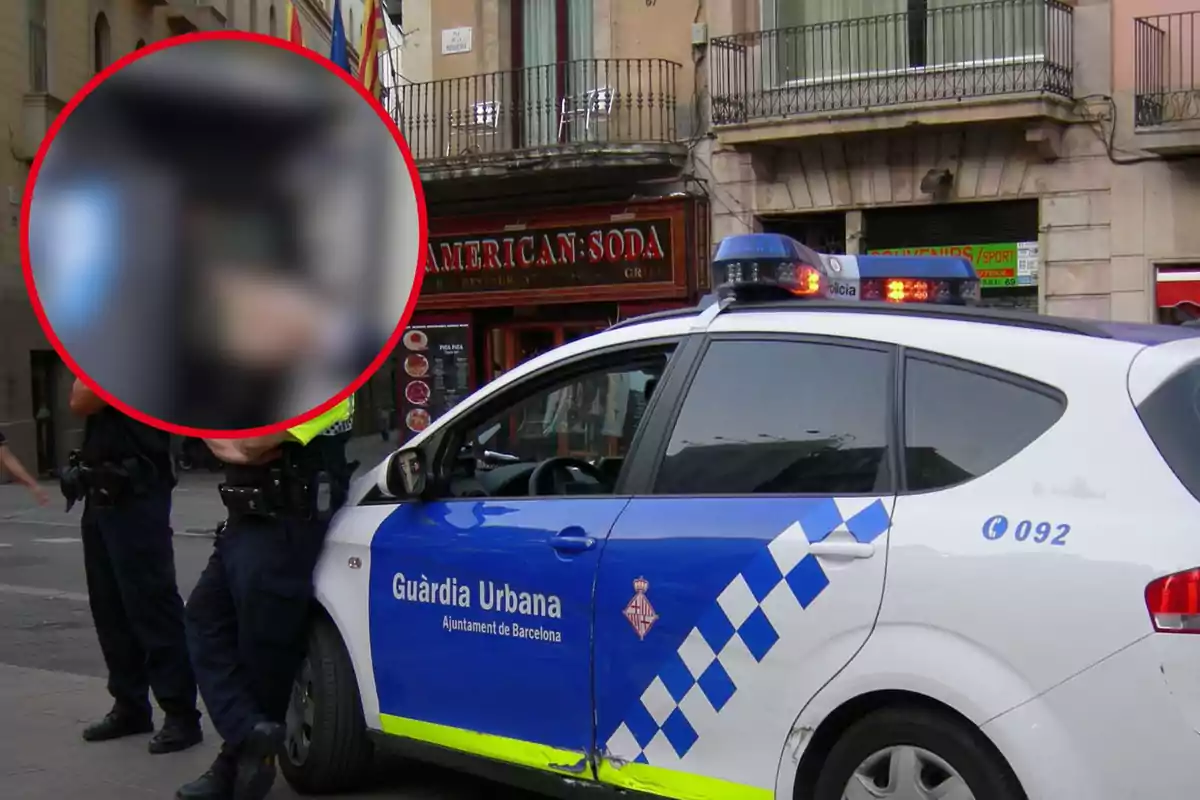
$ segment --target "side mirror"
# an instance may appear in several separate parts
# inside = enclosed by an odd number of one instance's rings
[[[386,473],[387,489],[388,493],[395,497],[410,498],[419,498],[425,493],[427,482],[427,471],[422,452],[415,449],[403,449],[393,454]]]

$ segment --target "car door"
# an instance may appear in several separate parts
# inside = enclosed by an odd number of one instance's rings
[[[646,430],[659,438],[657,456],[629,475],[633,499],[609,534],[598,575],[596,593],[596,697],[600,779],[613,785],[672,797],[773,796],[780,752],[802,707],[867,641],[881,602],[896,466],[894,348],[849,340],[730,334],[709,338],[689,380],[665,389]]]
[[[614,493],[620,472],[655,382],[666,369],[672,344],[623,347],[536,373],[484,401],[445,433],[435,462],[437,499],[401,504],[379,528],[372,545],[371,636],[374,670],[384,731],[528,767],[585,778],[595,777],[589,759],[594,743],[591,665],[593,587],[603,541],[629,499]],[[553,458],[575,458],[564,469],[546,473],[531,497],[530,475],[535,465]]]

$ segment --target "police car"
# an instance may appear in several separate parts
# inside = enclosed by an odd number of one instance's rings
[[[356,483],[350,505],[337,516],[315,578],[317,609],[307,659],[296,684],[282,771],[302,793],[344,789],[362,777],[379,737],[426,757],[543,790],[594,788],[672,798],[1038,800],[1194,797],[1200,738],[1200,548],[1200,339],[1193,330],[1015,315],[971,306],[973,274],[879,275],[883,301],[830,301],[829,283],[839,276],[819,254],[754,252],[753,247],[715,261],[726,295],[705,307],[631,320],[533,359],[481,389]]]

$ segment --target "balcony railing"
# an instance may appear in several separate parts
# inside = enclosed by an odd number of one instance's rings
[[[676,82],[680,64],[662,59],[587,59],[396,87],[389,101],[390,109],[416,160],[427,161],[502,154],[581,145],[622,145],[676,142]]]
[[[1058,0],[1000,0],[941,6],[933,0],[927,10],[796,26],[712,39],[712,121],[717,125],[814,113],[1016,94],[1043,93],[1070,97],[1073,89],[1073,31],[1071,7]]]
[[[1200,66],[1196,63],[1200,54],[1199,24],[1200,12],[1194,11],[1136,18],[1134,22],[1135,50],[1135,124],[1139,127],[1157,126],[1165,123],[1200,119]]]

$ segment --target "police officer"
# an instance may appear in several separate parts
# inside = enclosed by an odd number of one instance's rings
[[[70,394],[70,410],[86,418],[82,448],[72,455],[72,467],[62,473],[63,491],[69,505],[83,496],[82,536],[86,577],[92,616],[108,672],[108,688],[115,701],[112,710],[101,720],[83,730],[83,739],[94,742],[153,732],[152,712],[148,697],[150,689],[166,716],[161,729],[149,740],[149,752],[159,754],[187,749],[202,740],[196,685],[187,650],[183,604],[177,587],[170,513],[175,478],[171,463],[169,434],[133,420],[107,404],[77,379]]]
[[[312,421],[280,434],[236,440],[205,440],[209,448],[226,466],[226,479],[219,489],[228,514],[208,563],[190,597],[186,611],[189,644],[202,695],[224,745],[208,772],[177,790],[179,800],[263,800],[276,776],[275,756],[284,742],[284,720],[293,681],[303,658],[312,591],[312,575],[332,513],[344,502],[353,466],[346,462],[345,443],[352,425],[352,401],[344,401]]]

